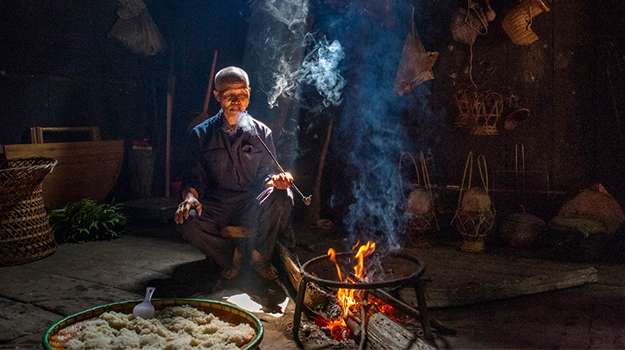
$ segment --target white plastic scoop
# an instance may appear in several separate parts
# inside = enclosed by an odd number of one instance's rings
[[[136,305],[133,309],[133,315],[136,317],[140,317],[144,319],[149,319],[153,316],[154,312],[154,307],[151,303],[151,299],[152,295],[155,290],[155,287],[146,287],[146,293],[144,301]]]

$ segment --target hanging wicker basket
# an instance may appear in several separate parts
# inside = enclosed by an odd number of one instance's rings
[[[491,135],[499,135],[497,125],[503,110],[503,99],[501,95],[497,93],[489,91],[471,91],[467,89],[456,91],[455,98],[459,113],[458,117],[455,123],[456,127],[465,127],[470,129],[472,134],[484,136]]]
[[[502,21],[502,27],[515,45],[528,45],[538,40],[538,36],[531,29],[532,18],[543,12],[547,12],[551,9],[541,0],[525,0],[509,12]]]
[[[485,159],[483,155],[478,155],[478,166],[482,180],[483,187],[471,187],[473,163],[473,153],[469,152],[465,168],[458,205],[454,218],[452,220],[463,239],[461,250],[466,252],[479,253],[485,251],[485,240],[488,234],[492,231],[495,221],[495,211],[488,193],[488,177]]]
[[[26,159],[12,159],[0,164],[0,266],[6,266],[22,264],[46,257],[56,251],[57,245],[49,223],[47,213],[43,201],[41,184],[45,176],[52,171],[57,161],[50,158],[28,158]]]
[[[405,220],[406,234],[410,242],[413,247],[424,248],[434,246],[432,236],[440,230],[435,212],[434,198],[425,159],[423,152],[420,152],[420,159],[421,167],[419,168],[414,158],[409,153],[405,153],[400,156],[400,189],[403,195],[401,172],[401,166],[402,158],[406,155],[411,159],[415,168],[417,183],[415,187],[410,193],[407,198],[404,197],[406,207]],[[420,182],[423,177],[423,183]]]

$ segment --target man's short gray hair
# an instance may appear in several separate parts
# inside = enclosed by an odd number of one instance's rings
[[[241,82],[245,82],[248,88],[249,86],[249,81],[248,74],[242,69],[238,67],[233,66],[229,66],[218,71],[214,78],[215,88],[217,91],[221,92],[225,89],[227,84]]]

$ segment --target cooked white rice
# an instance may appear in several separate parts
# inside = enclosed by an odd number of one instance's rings
[[[219,350],[237,350],[255,337],[255,331],[250,325],[246,324],[231,326],[217,317],[186,305],[187,306],[168,307],[160,312],[156,312],[154,318],[146,320],[141,318],[136,318],[131,314],[125,314],[112,311],[103,313],[99,319],[86,322],[84,328],[77,337],[71,340],[65,345],[68,350],[120,350],[135,349],[158,350],[200,350],[204,349]]]

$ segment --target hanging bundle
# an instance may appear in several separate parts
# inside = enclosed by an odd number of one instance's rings
[[[413,156],[408,153],[404,153],[400,156],[399,167],[399,178],[400,190],[406,206],[405,218],[406,232],[413,246],[418,247],[428,247],[432,246],[432,242],[429,236],[434,232],[438,231],[439,227],[435,212],[435,203],[426,162],[423,152],[420,152],[420,160],[421,168],[419,169]],[[404,194],[402,182],[401,166],[404,155],[410,157],[414,166],[417,181],[414,187],[406,199]],[[423,177],[423,183],[420,182]]]
[[[415,27],[414,18],[412,21],[412,28],[406,39],[396,76],[394,90],[397,95],[401,96],[405,93],[410,91],[416,86],[426,81],[434,79],[432,68],[438,57],[438,52],[427,52],[421,42]],[[413,8],[413,18],[414,16],[414,6]]]
[[[477,157],[478,167],[482,182],[482,187],[472,187],[473,153],[469,152],[465,166],[462,183],[459,196],[458,207],[451,223],[454,224],[463,238],[462,251],[476,253],[483,252],[485,248],[484,240],[491,231],[494,225],[495,219],[495,211],[490,197],[488,193],[488,173],[485,158],[482,154]]]
[[[538,40],[538,36],[531,30],[532,18],[543,12],[547,12],[551,9],[541,0],[525,0],[509,12],[502,21],[502,27],[515,45],[528,45]]]
[[[488,22],[493,21],[496,15],[487,0],[483,0],[483,4],[479,4],[471,0],[468,0],[466,9],[459,7],[453,15],[450,24],[453,40],[470,45],[473,45],[478,35],[478,34],[485,35],[488,31]]]
[[[469,128],[474,135],[498,135],[497,124],[501,116],[503,109],[503,99],[500,94],[490,91],[483,92],[475,91],[470,91],[467,89],[456,91],[455,100],[459,111],[459,115],[455,123],[456,126]]]
[[[149,13],[143,0],[119,0],[119,7],[117,13],[119,17],[109,32],[109,36],[119,41],[128,50],[136,54],[144,56],[150,56],[154,55],[163,49],[165,44],[160,32]]]

